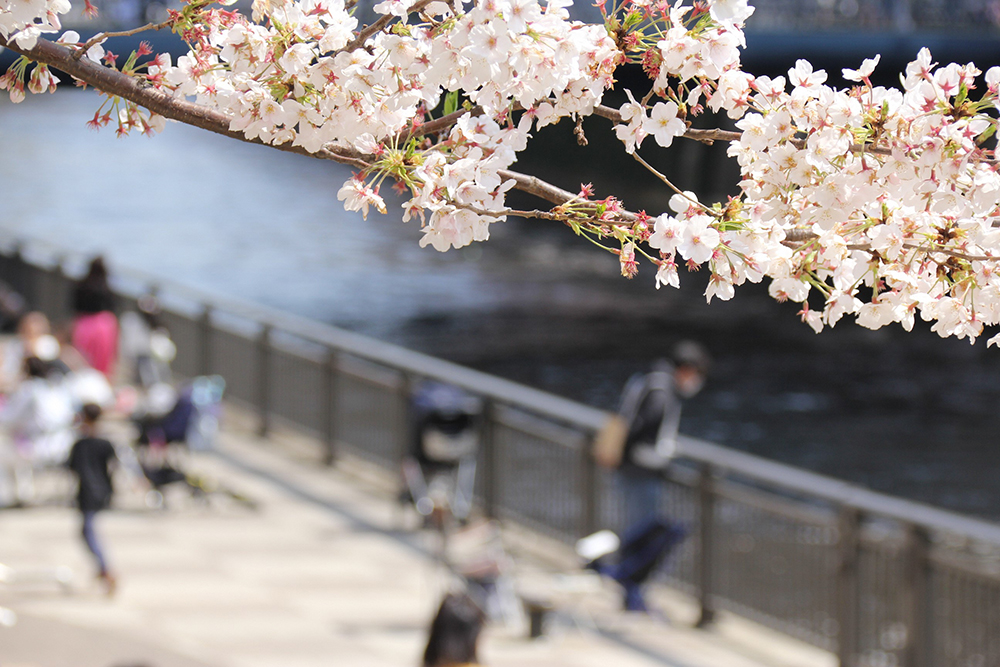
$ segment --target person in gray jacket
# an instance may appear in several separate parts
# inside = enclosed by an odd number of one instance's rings
[[[710,363],[709,355],[700,344],[685,341],[674,347],[670,360],[657,360],[648,373],[634,375],[624,388],[619,413],[628,428],[618,472],[624,503],[624,526],[616,563],[612,565],[599,561],[592,563],[591,567],[614,578],[624,588],[624,608],[630,611],[649,612],[641,589],[644,582],[673,548],[683,540],[688,529],[666,517],[662,509],[663,477],[667,467],[675,455],[683,399],[689,398],[698,393],[703,385]]]
[[[621,463],[618,472],[625,505],[625,528],[631,528],[660,514],[663,474],[676,453],[678,432],[683,400],[692,397],[701,390],[710,367],[710,356],[700,344],[685,340],[673,348],[670,360],[657,360],[648,373],[635,375],[626,383],[618,412],[628,426]]]

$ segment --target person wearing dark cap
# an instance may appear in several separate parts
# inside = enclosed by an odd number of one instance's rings
[[[685,530],[663,516],[662,501],[665,471],[675,455],[683,400],[692,397],[701,390],[710,367],[710,356],[700,344],[684,340],[673,348],[670,360],[656,360],[649,372],[632,376],[623,391],[619,414],[628,428],[618,473],[624,503],[624,533],[622,543],[622,563],[633,561],[642,566],[619,568],[623,576],[616,577],[625,588],[625,609],[644,611],[646,607],[639,590],[639,585],[668,550],[682,540]],[[636,545],[636,553],[629,552],[628,545]]]

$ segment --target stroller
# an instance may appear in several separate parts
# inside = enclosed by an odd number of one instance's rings
[[[412,503],[419,514],[429,521],[442,518],[439,513],[446,510],[461,522],[467,521],[472,506],[479,433],[479,419],[482,412],[482,401],[456,387],[434,381],[422,381],[414,390],[411,401],[411,442],[408,454],[403,458],[402,469],[405,486],[401,499]]]
[[[172,408],[163,415],[137,414],[132,417],[138,429],[137,446],[138,462],[143,474],[153,488],[153,493],[159,497],[161,504],[164,487],[179,482],[186,485],[197,494],[202,486],[197,479],[184,472],[177,463],[177,453],[168,447],[173,444],[184,445],[189,451],[203,451],[211,447],[217,431],[221,400],[225,389],[225,382],[220,376],[198,377],[179,392]]]

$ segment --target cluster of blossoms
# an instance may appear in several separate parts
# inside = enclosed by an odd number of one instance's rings
[[[878,60],[867,60],[859,70],[845,70],[844,77],[862,84],[846,91],[824,86],[826,75],[801,61],[789,73],[792,90],[786,93],[784,81],[757,80],[756,111],[740,121],[743,137],[729,149],[742,166],[744,196],[740,213],[749,227],[763,233],[784,234],[789,256],[777,258],[769,269],[772,295],[804,303],[813,289],[823,297],[823,309],[803,309],[803,318],[817,330],[855,312],[859,323],[872,329],[896,321],[909,331],[918,312],[940,335],[976,339],[986,325],[1000,323],[1000,276],[995,275],[1000,239],[1000,174],[982,145],[996,129],[996,120],[985,113],[996,108],[1000,67],[985,73],[986,93],[977,101],[970,97],[982,73],[971,65],[936,68],[925,48],[907,68],[901,91],[872,86],[868,79]]]
[[[488,239],[490,224],[519,213],[559,221],[618,255],[624,276],[634,277],[643,258],[656,266],[656,285],[679,286],[678,265],[709,267],[708,298],[731,299],[737,285],[769,277],[773,297],[802,303],[801,318],[818,331],[851,313],[861,325],[874,328],[896,321],[909,330],[918,314],[943,336],[977,338],[987,325],[1000,324],[1000,177],[989,142],[996,129],[1000,67],[983,74],[972,65],[938,67],[925,49],[908,67],[900,89],[876,88],[869,80],[878,58],[843,73],[849,88],[827,86],[827,75],[801,60],[784,78],[753,77],[740,69],[744,22],[753,12],[744,0],[697,0],[692,4],[626,0],[604,12],[604,26],[571,21],[564,0],[454,0],[385,0],[374,6],[379,20],[360,28],[346,0],[255,0],[252,19],[201,0],[190,0],[170,21],[192,48],[174,64],[164,55],[138,66],[135,53],[120,70],[177,99],[189,99],[216,112],[246,139],[346,159],[362,168],[338,192],[348,210],[386,212],[379,190],[387,178],[406,195],[404,220],[419,218],[425,235],[420,243],[442,250]],[[549,211],[514,212],[504,203],[507,191],[533,181],[508,171],[537,127],[596,114],[615,120],[614,131],[630,154],[676,192],[668,212],[655,217],[627,211],[613,196],[597,201],[587,186],[576,198],[542,189],[557,205]],[[741,165],[741,195],[723,204],[705,205],[655,171],[638,155],[647,137],[666,148],[679,136],[696,136],[690,121],[707,110],[728,115],[741,131],[697,136],[730,142],[729,152]],[[25,50],[44,32],[56,30],[66,0],[0,0],[0,37]],[[97,127],[117,116],[120,131],[157,132],[163,121],[126,101],[111,100],[90,122]],[[618,68],[631,62],[649,75],[649,91],[626,91],[629,100],[617,110],[599,105]],[[20,61],[0,81],[16,101],[24,96],[27,61]],[[70,33],[59,40],[96,59],[115,67],[114,56]],[[55,88],[56,79],[40,64],[26,86],[36,92]]]
[[[901,90],[876,87],[869,81],[878,57],[842,74],[853,86],[843,90],[826,85],[827,75],[801,60],[783,78],[753,77],[740,70],[737,45],[742,44],[741,23],[750,9],[732,4],[685,10],[676,5],[667,16],[641,4],[631,9],[638,34],[629,43],[652,80],[650,92],[638,103],[630,90],[614,131],[631,154],[650,136],[662,147],[689,131],[684,119],[703,113],[702,100],[715,112],[725,111],[741,131],[728,149],[742,167],[741,196],[724,205],[704,206],[691,192],[679,193],[671,200],[672,214],[613,219],[610,232],[590,224],[589,231],[618,241],[623,275],[636,273],[636,253],[644,254],[657,266],[656,283],[678,286],[677,264],[707,265],[711,272],[706,298],[732,298],[735,285],[770,277],[770,293],[777,299],[802,303],[801,318],[817,331],[852,313],[860,324],[873,329],[896,321],[909,331],[919,315],[940,335],[976,339],[987,325],[1000,324],[1000,177],[992,151],[984,148],[996,130],[1000,68],[992,68],[984,76],[974,65],[937,67],[925,48],[907,68]],[[976,100],[971,93],[983,82],[985,92]]]
[[[415,216],[423,222],[421,246],[431,245],[439,251],[489,239],[489,224],[505,217],[504,197],[515,181],[502,179],[500,172],[515,161],[517,152],[526,148],[531,119],[525,114],[518,125],[500,124],[486,116],[476,116],[466,113],[453,126],[446,139],[421,151],[413,143],[402,149],[386,148],[377,144],[371,136],[366,138],[377,158],[372,170],[376,173],[391,176],[414,196],[404,204],[404,222]],[[361,174],[344,184],[338,195],[348,210],[360,210],[365,214],[371,205],[385,213],[385,207],[376,187],[369,185]]]
[[[626,92],[630,100],[619,109],[623,123],[616,126],[616,134],[631,154],[651,134],[660,147],[669,147],[674,139],[686,133],[685,115],[695,116],[704,111],[702,100],[707,97],[707,103],[713,111],[726,110],[731,118],[738,118],[747,107],[753,78],[740,70],[740,47],[745,46],[742,24],[754,11],[744,2],[717,2],[702,6],[686,7],[680,3],[670,6],[641,0],[628,5],[620,19],[612,13],[612,23],[630,29],[624,47],[632,62],[640,64],[653,81],[651,95],[664,100],[655,102],[647,116],[648,102],[637,103],[630,90]]]
[[[743,195],[722,208],[707,209],[689,193],[673,200],[679,215],[658,217],[648,244],[661,253],[659,279],[674,284],[675,253],[694,265],[707,262],[712,274],[707,297],[731,298],[734,284],[771,277],[770,292],[777,299],[803,303],[801,318],[817,331],[838,321],[846,314],[856,314],[858,323],[873,329],[896,321],[909,331],[919,314],[938,334],[975,340],[987,325],[1000,324],[1000,278],[995,271],[1000,254],[1000,175],[991,153],[981,146],[996,131],[996,119],[986,113],[997,110],[1000,67],[985,74],[985,93],[976,101],[970,95],[982,73],[972,65],[936,67],[926,49],[908,67],[901,90],[871,86],[869,78],[879,59],[867,60],[859,70],[844,70],[845,78],[862,84],[843,91],[825,85],[827,75],[801,60],[789,72],[790,92],[783,77],[754,79],[748,113],[736,124],[743,132],[728,150],[741,164]]]
[[[262,23],[252,23],[239,14],[217,10],[203,12],[204,19],[184,34],[194,48],[175,65],[149,68],[149,81],[219,110],[233,119],[229,128],[266,143],[299,145],[312,153],[335,146],[356,151],[372,161],[372,168],[350,180],[339,193],[349,208],[366,211],[371,206],[384,211],[376,184],[388,175],[414,194],[408,205],[425,221],[425,243],[444,250],[488,238],[488,223],[503,218],[505,183],[496,173],[512,164],[527,142],[525,123],[513,125],[512,109],[527,109],[542,123],[573,114],[590,114],[612,79],[618,52],[603,27],[571,22],[563,5],[554,1],[542,8],[535,0],[488,0],[458,14],[446,3],[391,0],[376,5],[375,11],[396,19],[390,31],[377,31],[364,41],[356,36],[357,20],[349,14],[342,0],[260,1],[253,8]],[[459,96],[476,113],[467,112],[447,135],[434,143],[419,130],[429,113],[447,97],[457,110]],[[419,23],[406,22],[419,11]]]
[[[35,45],[40,35],[55,33],[61,31],[61,23],[59,15],[68,13],[71,8],[70,0],[0,0],[0,34],[5,40],[11,38],[21,47],[29,49]]]

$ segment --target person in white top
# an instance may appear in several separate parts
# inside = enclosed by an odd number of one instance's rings
[[[8,427],[13,451],[6,451],[7,465],[6,475],[0,474],[8,484],[13,471],[15,501],[28,502],[34,495],[33,467],[64,464],[74,439],[73,426],[76,410],[73,394],[61,373],[53,372],[52,364],[32,355],[25,360],[26,378],[12,394],[0,414],[0,422]]]

